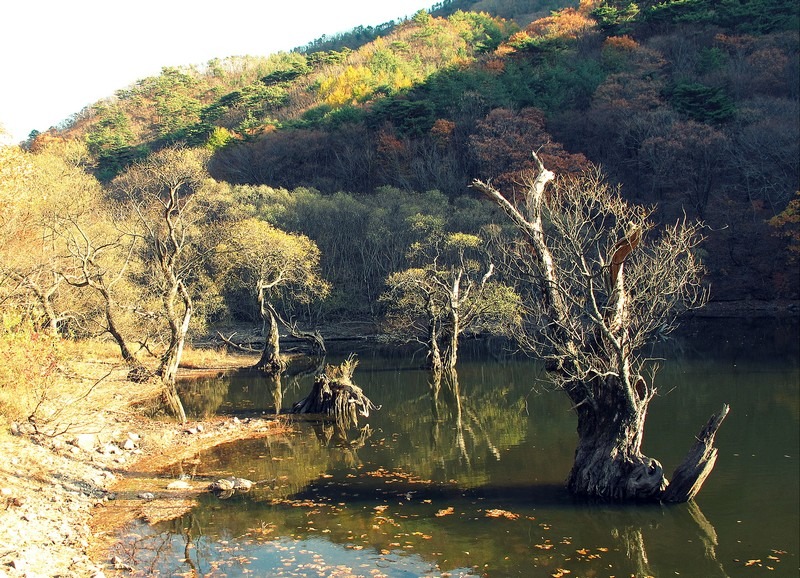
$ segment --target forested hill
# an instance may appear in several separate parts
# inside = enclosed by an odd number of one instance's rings
[[[547,166],[560,173],[598,164],[632,201],[658,207],[656,217],[667,223],[687,215],[705,220],[710,228],[703,250],[716,300],[798,298],[797,263],[789,259],[797,248],[798,135],[800,69],[797,2],[790,0],[720,0],[535,2],[518,0],[454,1],[443,2],[404,21],[370,32],[358,42],[339,42],[337,50],[320,41],[294,51],[267,56],[219,58],[204,65],[162,69],[160,76],[146,78],[77,114],[69,126],[40,136],[30,143],[32,149],[51,137],[85,139],[97,177],[108,181],[133,161],[173,142],[210,149],[212,177],[233,184],[310,191],[320,199],[338,193],[332,211],[357,198],[387,199],[386,186],[402,192],[437,190],[452,203],[476,196],[466,186],[474,178],[491,179],[499,186],[514,188],[519,171],[531,167],[530,150],[539,150]],[[322,238],[309,229],[309,222],[292,225],[317,241],[325,255]]]

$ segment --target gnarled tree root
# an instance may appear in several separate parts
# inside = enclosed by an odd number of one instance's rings
[[[327,366],[324,372],[316,377],[311,392],[303,399],[297,402],[292,406],[291,413],[300,414],[316,414],[328,418],[333,417],[336,421],[337,425],[344,429],[357,426],[358,422],[358,415],[368,417],[371,410],[380,409],[363,392],[360,388],[352,383],[351,378],[357,364],[356,359],[352,356],[338,367]]]

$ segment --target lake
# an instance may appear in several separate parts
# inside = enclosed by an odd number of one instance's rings
[[[204,493],[197,508],[182,518],[152,526],[138,523],[124,532],[119,552],[135,567],[131,575],[244,576],[391,576],[544,576],[596,577],[625,576],[797,576],[800,545],[800,346],[797,319],[695,319],[652,354],[665,359],[656,381],[660,395],[651,403],[643,450],[661,462],[669,476],[711,414],[728,402],[732,410],[717,435],[718,459],[714,470],[694,503],[667,506],[590,503],[574,500],[563,488],[576,445],[576,419],[564,394],[550,389],[537,362],[508,352],[501,344],[469,342],[460,358],[457,379],[432,384],[428,373],[418,369],[422,356],[404,349],[359,350],[354,380],[380,408],[347,433],[327,425],[296,419],[289,435],[233,443],[214,448],[163,474],[169,478],[188,473],[203,480],[237,475],[257,482],[253,490],[223,498]],[[210,414],[259,415],[290,406],[309,392],[312,376],[282,377],[279,384],[248,371],[182,383],[181,394],[189,411],[199,418]]]

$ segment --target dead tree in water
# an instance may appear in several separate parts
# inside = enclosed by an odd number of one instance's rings
[[[614,500],[691,500],[714,464],[713,436],[729,409],[725,406],[702,433],[702,448],[695,448],[676,472],[681,488],[669,486],[660,463],[641,453],[647,409],[656,392],[653,380],[654,367],[638,352],[674,328],[679,312],[704,304],[705,292],[700,284],[703,268],[694,252],[701,239],[702,224],[684,221],[657,231],[649,220],[652,210],[630,205],[594,171],[577,178],[556,179],[534,153],[538,171],[529,182],[521,203],[515,205],[489,184],[474,180],[473,185],[503,210],[520,235],[512,247],[514,270],[530,289],[525,302],[533,331],[520,337],[529,350],[548,360],[549,376],[570,398],[578,418],[578,446],[567,486],[575,495]]]
[[[328,365],[323,372],[316,377],[311,391],[307,397],[295,403],[292,407],[291,413],[319,415],[324,418],[333,418],[339,427],[345,430],[358,425],[358,416],[368,417],[371,410],[380,409],[352,381],[352,376],[358,363],[352,355],[339,366]]]

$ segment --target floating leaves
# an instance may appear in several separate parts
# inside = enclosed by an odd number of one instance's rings
[[[512,520],[515,520],[519,518],[519,514],[517,514],[501,509],[490,509],[485,511],[485,517],[504,518]]]
[[[752,567],[765,568],[771,571],[775,570],[774,564],[779,563],[781,560],[780,556],[786,554],[786,551],[772,549],[771,554],[762,559],[761,558],[755,559],[750,559],[743,563],[745,567]]]

